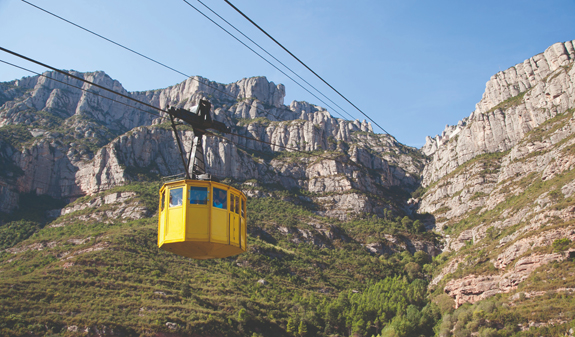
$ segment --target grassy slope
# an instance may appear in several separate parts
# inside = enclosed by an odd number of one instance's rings
[[[108,219],[102,214],[115,205],[105,205],[97,209],[86,209],[62,216],[15,246],[26,251],[15,254],[5,251],[0,254],[0,335],[67,333],[67,326],[90,327],[92,333],[103,328],[127,335],[153,334],[160,331],[202,335],[251,336],[255,334],[286,336],[300,333],[291,326],[302,327],[311,335],[347,334],[351,331],[367,335],[379,332],[387,326],[387,332],[409,323],[412,331],[429,332],[438,317],[429,305],[422,313],[421,309],[426,305],[424,273],[429,258],[424,254],[403,253],[379,258],[369,254],[360,242],[376,230],[383,228],[402,234],[401,224],[395,220],[358,219],[345,223],[317,216],[301,206],[271,198],[249,200],[250,251],[239,256],[220,260],[198,261],[177,256],[158,249],[156,245],[157,217],[122,222],[117,219]],[[336,226],[343,234],[342,239],[325,240],[328,248],[320,248],[310,243],[294,243],[293,234],[283,235],[276,230],[278,225],[286,225],[293,229],[304,228],[312,230],[311,223]],[[109,192],[136,190],[139,196],[130,201],[154,207],[156,183],[126,185]],[[371,296],[362,296],[363,292],[383,294],[391,291],[401,298],[384,298],[374,302]],[[406,313],[411,309],[411,321],[391,320]],[[407,237],[424,238],[430,235],[402,232]],[[81,220],[79,216],[100,214],[100,218]],[[177,329],[170,330],[166,322],[177,323]],[[267,285],[258,284],[259,279],[266,279]],[[357,229],[357,238],[352,235],[352,229]],[[50,225],[65,224],[61,228]],[[75,203],[86,202],[88,197]]]

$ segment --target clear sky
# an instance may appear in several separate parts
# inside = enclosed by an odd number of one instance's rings
[[[427,135],[433,136],[441,132],[446,124],[453,124],[472,113],[491,76],[543,51],[551,44],[575,39],[575,0],[532,1],[492,0],[473,1],[299,0],[230,0],[238,7],[402,143],[421,148]],[[262,76],[286,86],[286,105],[293,100],[303,100],[323,106],[319,101],[202,16],[182,0],[97,0],[28,0],[35,4],[190,75],[199,75],[220,83],[231,83],[245,77]],[[58,68],[85,71],[102,70],[122,83],[127,90],[132,91],[163,88],[184,81],[184,77],[128,52],[44,13],[19,0],[0,0],[0,45]],[[358,119],[365,119],[362,115],[318,80],[221,0],[201,0],[208,5]],[[0,81],[10,81],[30,74],[0,63]],[[1,52],[0,58],[41,72],[46,70]],[[209,13],[197,0],[188,0],[190,4]]]

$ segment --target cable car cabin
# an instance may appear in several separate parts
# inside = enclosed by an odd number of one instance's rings
[[[245,252],[247,247],[246,214],[246,196],[240,191],[227,185],[212,181],[190,180],[186,179],[167,183],[163,185],[160,191],[158,247],[164,250],[183,256],[200,259],[222,258],[239,254]]]

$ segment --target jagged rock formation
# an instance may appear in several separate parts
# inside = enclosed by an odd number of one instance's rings
[[[190,109],[201,97],[212,101],[214,118],[229,125],[237,135],[228,140],[210,136],[204,143],[206,164],[211,174],[239,181],[257,179],[288,188],[301,188],[317,194],[315,201],[323,205],[321,214],[344,217],[349,213],[373,212],[380,213],[386,208],[402,209],[402,202],[382,202],[368,195],[383,197],[389,187],[398,186],[408,191],[415,188],[424,162],[417,150],[401,145],[391,137],[373,134],[370,123],[335,119],[324,109],[305,102],[292,102],[290,106],[283,105],[285,88],[261,77],[250,78],[226,85],[194,77],[169,88],[151,91],[130,93],[123,89],[120,84],[101,72],[82,74],[74,74],[163,109],[174,106]],[[184,172],[171,128],[167,126],[165,117],[124,98],[109,100],[112,94],[77,80],[71,80],[60,74],[49,73],[1,84],[3,104],[0,108],[0,127],[19,127],[23,137],[3,151],[5,160],[21,170],[14,181],[3,180],[1,194],[5,211],[15,208],[16,193],[34,192],[60,198],[74,198],[87,194],[91,195],[125,183],[143,174],[167,176]],[[193,138],[192,132],[183,130],[181,136],[187,152]],[[291,151],[290,155],[277,155],[286,148],[317,152],[309,155]],[[255,138],[274,145],[254,141],[249,138]]]
[[[450,257],[435,274],[430,287],[440,287],[460,305],[466,302],[474,303],[500,293],[510,293],[517,297],[518,287],[534,272],[554,262],[560,262],[572,256],[574,249],[567,246],[560,249],[556,244],[559,240],[575,241],[573,188],[575,177],[575,74],[573,41],[555,44],[542,53],[492,77],[487,84],[485,93],[472,114],[454,126],[448,126],[441,136],[428,139],[423,151],[432,158],[424,170],[423,181],[426,190],[419,203],[419,213],[429,212],[434,215],[437,229],[445,236],[444,253]]]
[[[563,113],[575,104],[575,88],[572,65],[575,58],[575,53],[572,40],[564,43],[557,43],[550,47],[543,53],[533,57],[505,71],[494,75],[487,83],[485,93],[472,114],[454,127],[448,126],[441,136],[433,138],[428,137],[423,150],[426,155],[433,155],[433,159],[423,172],[423,186],[439,179],[479,154],[507,151],[517,144],[527,133],[548,119]]]

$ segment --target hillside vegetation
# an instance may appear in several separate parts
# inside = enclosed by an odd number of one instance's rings
[[[440,314],[437,306],[427,301],[426,290],[431,257],[423,252],[375,256],[362,245],[371,234],[392,231],[397,235],[434,242],[435,237],[406,230],[399,217],[389,220],[369,218],[343,222],[318,216],[302,206],[269,197],[249,200],[249,252],[238,256],[219,260],[201,261],[180,257],[156,248],[157,216],[125,221],[104,216],[106,211],[119,206],[113,204],[79,210],[43,224],[38,218],[8,222],[1,226],[2,243],[17,236],[23,240],[0,254],[0,335],[7,336],[34,334],[82,334],[153,335],[161,331],[182,334],[239,336],[266,335],[292,336],[299,335],[369,335],[381,333],[388,335],[431,334]],[[157,182],[131,184],[106,193],[134,191],[136,195],[124,204],[156,205]],[[306,242],[299,230],[311,230],[326,225],[337,237],[316,237],[316,242]],[[82,198],[69,207],[89,202],[91,198]],[[276,230],[279,224],[289,229],[288,234]],[[13,228],[20,228],[20,233],[14,235]]]

